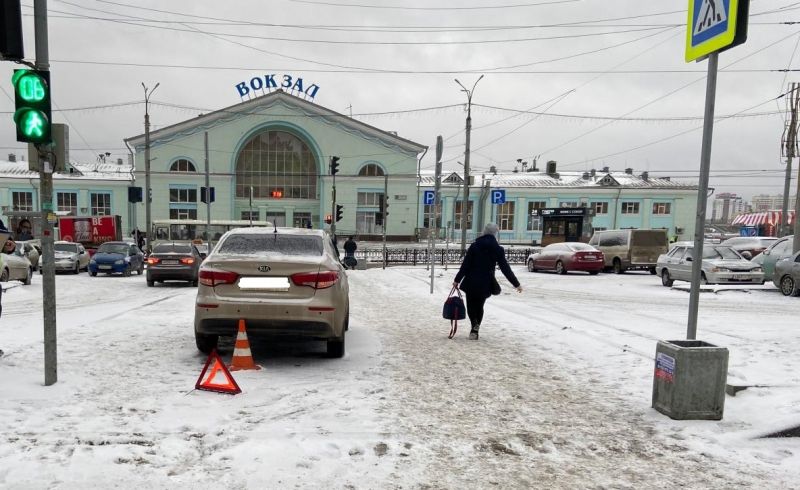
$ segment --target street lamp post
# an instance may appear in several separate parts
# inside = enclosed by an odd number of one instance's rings
[[[461,228],[462,235],[461,238],[461,255],[463,256],[466,250],[467,214],[469,199],[469,182],[470,148],[471,118],[471,101],[476,85],[483,78],[482,74],[473,85],[471,90],[466,89],[456,78],[455,81],[467,95],[468,105],[467,109],[466,128],[465,158],[464,163],[464,197],[462,203]]]
[[[142,81],[142,86],[144,90],[145,98],[145,117],[144,121],[145,127],[145,193],[146,223],[147,251],[151,251],[152,234],[151,231],[151,195],[150,172],[150,135],[149,131],[150,127],[148,106],[150,97],[160,84],[158,82],[150,91]]]

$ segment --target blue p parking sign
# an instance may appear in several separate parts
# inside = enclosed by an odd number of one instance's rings
[[[506,202],[505,189],[497,189],[491,191],[492,204],[503,204]]]
[[[423,203],[426,205],[433,205],[435,202],[435,191],[427,190],[425,192],[424,190]]]

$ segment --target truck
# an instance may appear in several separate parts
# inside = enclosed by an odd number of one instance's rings
[[[96,248],[103,243],[109,241],[117,241],[122,240],[122,235],[121,216],[117,215],[111,215],[109,216],[89,216],[85,217],[63,216],[58,218],[58,235],[60,240],[81,243],[92,255]]]

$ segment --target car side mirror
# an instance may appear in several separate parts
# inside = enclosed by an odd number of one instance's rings
[[[199,255],[202,259],[205,259],[207,256],[207,254],[202,252],[200,252]]]
[[[687,262],[692,262],[693,260],[693,258],[691,257],[686,257],[685,260]]]
[[[769,250],[764,250],[766,251],[762,252],[765,256],[767,256],[771,254],[771,251]]]
[[[750,252],[746,251],[745,251],[740,254],[746,259],[749,260],[752,258],[752,254]]]

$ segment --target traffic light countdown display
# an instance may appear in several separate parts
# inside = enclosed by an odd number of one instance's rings
[[[50,85],[50,75],[48,71],[22,69],[13,71],[12,82],[15,92],[15,109],[14,118],[17,134],[17,141],[38,144],[47,144],[52,142],[51,98]]]

